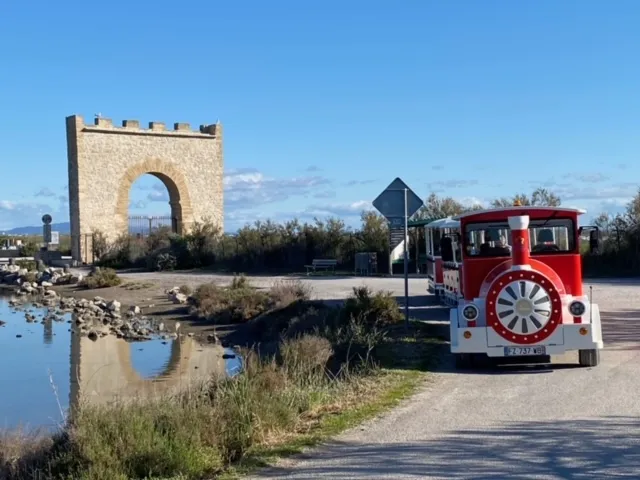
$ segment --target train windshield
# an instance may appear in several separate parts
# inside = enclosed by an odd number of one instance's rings
[[[530,249],[531,255],[561,253],[574,253],[576,248],[575,241],[575,225],[571,219],[543,219],[541,220],[531,220],[529,225]],[[511,255],[511,237],[508,222],[471,223],[465,226],[464,251],[466,256],[475,257],[498,257]]]

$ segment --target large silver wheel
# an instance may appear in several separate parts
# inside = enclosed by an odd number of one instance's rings
[[[535,335],[546,327],[551,317],[552,301],[548,292],[542,285],[530,280],[518,280],[506,284],[497,295],[496,304],[496,312],[498,320],[503,328],[518,335]]]

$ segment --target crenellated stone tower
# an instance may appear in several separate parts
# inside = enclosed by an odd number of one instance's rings
[[[148,129],[141,128],[137,120],[124,120],[121,127],[113,126],[111,119],[96,118],[93,125],[86,125],[80,115],[66,117],[72,257],[82,263],[90,263],[92,259],[92,233],[99,230],[111,240],[128,231],[128,211],[130,190],[133,182],[143,174],[150,174],[160,179],[168,189],[174,230],[179,233],[186,233],[194,221],[210,220],[223,229],[223,163],[222,127],[220,123],[200,127],[199,131],[192,131],[187,123],[175,123],[173,130],[167,130],[164,123],[150,122]]]

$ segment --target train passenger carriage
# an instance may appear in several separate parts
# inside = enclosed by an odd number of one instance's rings
[[[580,249],[580,236],[583,229],[596,229],[592,227],[578,228],[578,216],[586,212],[580,209],[557,207],[514,206],[471,212],[447,220],[459,221],[459,233],[454,232],[441,246],[441,259],[444,277],[448,265],[457,267],[448,269],[452,281],[457,280],[454,305],[450,311],[451,350],[459,367],[467,367],[484,357],[539,356],[560,354],[575,350],[579,350],[579,363],[584,366],[598,365],[603,344],[599,309],[597,304],[593,304],[583,288]],[[597,236],[591,235],[590,249],[597,249]],[[445,303],[451,303],[444,291]],[[448,282],[443,278],[443,286]]]
[[[459,291],[459,269],[461,261],[461,253],[458,243],[460,228],[460,221],[448,217],[431,222],[425,226],[425,234],[427,266],[427,291],[433,293],[448,305],[455,305]],[[444,263],[441,254],[443,246],[445,250],[453,249],[453,255]]]

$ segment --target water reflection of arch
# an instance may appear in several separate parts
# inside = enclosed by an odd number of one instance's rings
[[[146,342],[131,343],[110,334],[94,342],[85,336],[71,334],[70,405],[71,409],[82,400],[95,404],[105,404],[118,399],[139,398],[171,393],[214,375],[225,375],[225,362],[222,356],[224,351],[220,345],[201,345],[191,337],[182,337],[172,341],[170,358],[162,373],[151,378],[143,378],[132,363],[131,348],[144,347]]]
[[[123,379],[128,384],[136,387],[143,388],[147,383],[162,382],[173,383],[188,373],[188,362],[181,360],[190,358],[194,347],[193,341],[187,337],[182,337],[172,341],[169,360],[162,373],[151,378],[143,378],[133,364],[132,357],[132,347],[136,344],[124,341],[116,342],[116,348]],[[139,343],[141,347],[145,343]]]

